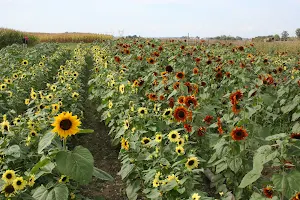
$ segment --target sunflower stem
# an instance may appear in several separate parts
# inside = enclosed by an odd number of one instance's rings
[[[63,150],[66,151],[67,150],[66,147],[66,142],[67,138],[64,138],[63,141]]]

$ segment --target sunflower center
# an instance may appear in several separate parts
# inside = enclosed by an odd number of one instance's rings
[[[71,128],[72,124],[72,123],[69,119],[65,119],[61,121],[60,124],[61,129],[65,130],[69,130]]]
[[[244,134],[240,131],[237,131],[239,132],[236,132],[236,136],[238,136],[240,137]]]
[[[15,191],[14,187],[11,185],[7,185],[9,186],[6,186],[4,190],[6,191],[4,192],[10,194],[13,193]]]
[[[182,150],[178,149],[178,153],[181,153],[181,151]]]
[[[30,134],[34,137],[36,135],[35,132],[33,132]]]
[[[170,111],[168,111],[164,114],[167,115],[171,114],[170,113]]]
[[[145,144],[149,143],[149,141],[150,140],[146,139],[144,141]]]
[[[185,116],[185,115],[184,111],[179,111],[178,115],[180,118],[184,118]]]
[[[194,103],[193,102],[192,100],[188,100],[188,104],[190,105]]]
[[[171,136],[174,140],[176,138],[176,134],[172,134]]]
[[[144,114],[146,112],[143,110],[141,110],[141,114]]]
[[[4,125],[4,130],[7,131],[8,131],[8,126],[6,125]]]
[[[181,145],[182,143],[182,141],[179,141],[178,144]]]
[[[12,178],[12,174],[7,174],[6,177],[7,179],[11,179]]]
[[[192,166],[194,164],[194,160],[190,160],[188,163],[189,166]]]
[[[15,183],[19,186],[22,184],[22,180],[21,182],[20,180]]]
[[[64,178],[63,176],[62,181],[65,182],[67,178],[65,176]]]
[[[182,72],[181,74],[180,72],[178,75],[179,78],[182,78],[183,76]]]

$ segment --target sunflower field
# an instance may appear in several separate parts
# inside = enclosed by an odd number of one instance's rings
[[[266,54],[257,50],[254,44],[240,46],[219,43],[207,44],[204,40],[193,46],[187,44],[183,41],[137,40],[120,39],[91,44],[78,44],[74,50],[65,45],[51,44],[41,44],[24,50],[21,46],[13,45],[0,50],[0,94],[1,128],[0,151],[2,180],[0,198],[50,200],[89,199],[80,194],[80,185],[86,185],[94,178],[109,181],[113,179],[111,175],[95,167],[93,155],[87,148],[72,145],[71,137],[85,137],[84,134],[96,134],[83,123],[86,99],[93,102],[94,111],[98,118],[108,127],[112,145],[120,148],[119,158],[122,166],[119,174],[124,182],[126,195],[129,200],[141,199],[170,200],[209,200],[220,199],[224,200],[241,199],[261,200],[268,199],[300,199],[300,92],[300,54],[281,52]]]

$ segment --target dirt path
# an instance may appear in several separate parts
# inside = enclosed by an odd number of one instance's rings
[[[119,149],[111,146],[111,139],[108,134],[108,130],[105,126],[96,116],[100,117],[100,115],[96,110],[95,105],[87,98],[88,94],[86,92],[85,97],[84,118],[83,122],[84,128],[94,129],[94,133],[90,134],[82,135],[78,135],[73,142],[77,145],[81,145],[89,149],[93,155],[95,163],[94,164],[97,168],[101,169],[113,176],[115,180],[112,182],[103,181],[94,179],[89,185],[82,187],[82,194],[92,199],[102,199],[96,197],[102,197],[106,200],[127,200],[126,196],[123,191],[123,186],[122,182],[121,177],[117,175],[121,167],[120,161],[118,159]],[[85,91],[88,91],[87,81],[89,80],[90,74],[90,70],[92,63],[91,58],[86,58],[87,62],[90,67],[87,70],[85,76]]]

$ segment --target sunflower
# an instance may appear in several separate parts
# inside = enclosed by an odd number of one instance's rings
[[[78,119],[76,115],[74,116],[72,116],[72,112],[64,112],[55,117],[55,122],[51,125],[54,126],[53,132],[58,134],[60,137],[65,139],[69,136],[74,135],[79,132],[79,127],[81,123],[79,119]]]
[[[14,73],[13,76],[14,79],[17,79],[18,78],[18,74]]]
[[[32,187],[35,183],[35,176],[33,175],[31,175],[28,180],[27,183],[28,186]]]
[[[31,130],[29,135],[32,137],[36,137],[38,135],[36,131],[35,130]]]
[[[28,64],[28,60],[23,60],[22,63],[22,65],[27,66]]]
[[[22,178],[24,177],[18,177],[16,178],[15,178],[12,184],[16,191],[17,190],[23,190],[25,188],[26,184],[26,181]]]
[[[179,96],[178,99],[178,103],[183,104],[184,104],[185,100],[185,97],[183,96]]]
[[[31,97],[31,99],[35,100],[37,98],[37,94],[32,90],[30,95]]]
[[[148,113],[147,109],[144,107],[140,107],[138,110],[139,115],[142,117]]]
[[[197,167],[198,167],[198,159],[196,157],[193,157],[189,158],[185,165],[189,171],[190,170],[191,170]]]
[[[77,92],[73,92],[72,94],[72,98],[76,98],[74,99],[78,98],[79,94]]]
[[[192,104],[195,108],[196,107],[198,102],[197,101],[194,96],[188,96],[184,98],[184,102],[187,107],[190,107]]]
[[[16,191],[13,185],[11,184],[6,184],[3,186],[2,193],[6,194],[5,195],[5,197],[13,197],[15,195]]]
[[[198,136],[204,136],[205,132],[206,132],[206,128],[204,127],[200,127],[197,132]]]
[[[273,196],[273,188],[270,186],[266,186],[268,187],[263,188],[263,192],[266,197],[268,198],[272,198]]]
[[[150,93],[148,96],[149,99],[153,101],[157,101],[158,97],[155,93]]]
[[[173,85],[173,88],[176,90],[179,88],[180,84],[179,82],[175,82]]]
[[[151,139],[147,137],[143,137],[141,143],[145,145],[147,145],[150,141],[151,143]]]
[[[154,58],[151,57],[147,59],[147,62],[150,64],[154,64],[156,62]]]
[[[15,124],[13,125],[18,125],[21,121],[22,120],[18,117],[16,118],[15,118],[13,122]]]
[[[300,200],[300,192],[296,193],[295,196],[290,200]]]
[[[293,133],[289,136],[293,139],[300,139],[300,133]]]
[[[12,80],[10,79],[4,79],[4,82],[8,84],[11,84],[12,82]]]
[[[25,105],[28,105],[30,103],[30,99],[25,99]]]
[[[185,140],[184,138],[179,138],[177,141],[177,145],[182,146],[184,146]]]
[[[69,182],[69,177],[65,175],[61,175],[61,177],[58,182],[61,183],[65,183]]]
[[[129,129],[129,121],[128,120],[124,120],[124,128],[125,130]]]
[[[241,127],[236,127],[236,128],[232,130],[230,134],[231,134],[232,139],[237,141],[242,140],[244,140],[248,135],[248,134],[245,129],[244,129]]]
[[[155,178],[153,181],[153,187],[155,187],[155,188],[159,186],[160,185],[159,180]]]
[[[50,101],[53,99],[53,95],[51,94],[50,94],[46,96],[46,98],[49,102]]]
[[[177,72],[176,74],[176,78],[180,80],[184,78],[185,77],[185,73],[183,72]]]
[[[171,116],[173,111],[173,109],[172,108],[168,108],[167,110],[166,108],[163,114],[164,119],[165,118]]]
[[[108,107],[110,110],[113,106],[113,102],[110,100],[109,99]]]
[[[123,84],[122,83],[119,87],[119,90],[121,94],[124,94],[125,89],[125,85]]]
[[[44,62],[40,62],[39,65],[41,67],[45,66],[44,65]]]
[[[235,92],[230,94],[230,100],[232,105],[233,103],[233,105],[237,103],[238,103],[238,101],[242,99],[243,95],[243,93],[239,90],[238,90]]]
[[[200,200],[201,196],[200,197],[198,193],[193,193],[192,196],[192,200]]]
[[[78,72],[74,72],[73,75],[75,77],[77,77],[79,73]]]
[[[121,148],[127,151],[129,150],[129,143],[126,139],[122,137],[121,144]]]
[[[176,108],[173,115],[174,115],[174,118],[179,122],[184,122],[188,119],[191,119],[192,117],[192,113],[185,108],[186,107],[180,106]]]
[[[156,142],[160,143],[162,140],[162,134],[161,133],[157,133],[155,137]]]
[[[2,132],[9,132],[10,130],[10,125],[9,121],[5,120],[1,123]]]
[[[188,124],[184,124],[184,128],[185,128],[187,132],[191,133],[192,131],[192,125]]]
[[[193,74],[195,74],[195,75],[199,73],[199,68],[195,67],[193,70]]]
[[[172,142],[178,142],[180,138],[180,133],[178,131],[174,130],[172,131],[168,134],[169,141],[170,140]]]
[[[53,91],[56,91],[57,87],[56,85],[52,85],[50,89]]]
[[[222,127],[221,118],[219,117],[218,116],[217,121],[218,131],[220,135],[222,135],[224,131],[223,131]]]
[[[185,153],[184,148],[181,146],[177,146],[176,149],[176,153],[179,155],[184,155]]]
[[[2,176],[2,180],[3,180],[7,183],[12,183],[15,178],[16,178],[15,171],[13,170],[6,170],[6,171]]]
[[[0,87],[1,92],[2,91],[6,89],[7,85],[5,84],[1,84]]]
[[[55,113],[59,111],[60,107],[60,105],[58,104],[52,104],[52,113]]]

